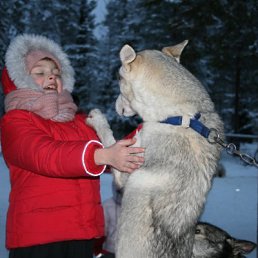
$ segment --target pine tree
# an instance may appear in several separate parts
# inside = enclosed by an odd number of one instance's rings
[[[177,39],[173,38],[173,34],[171,30],[172,17],[174,16],[174,10],[171,1],[140,0],[138,1],[129,0],[127,4],[127,15],[125,21],[125,34],[130,43],[138,50],[147,49],[161,49],[165,46],[171,45],[175,43]]]
[[[107,29],[107,33],[106,37],[102,41],[102,45],[106,51],[103,55],[103,66],[108,70],[109,74],[109,78],[100,85],[103,98],[102,104],[102,108],[106,114],[118,138],[124,134],[125,128],[125,123],[120,124],[121,120],[118,116],[115,111],[115,101],[118,96],[119,92],[118,77],[118,70],[120,66],[119,53],[121,48],[127,41],[125,30],[126,25],[125,21],[127,13],[127,0],[115,1],[117,0],[112,0],[106,5],[107,13],[106,18],[104,21],[104,25]]]
[[[79,32],[80,28],[79,20],[79,16],[81,4],[81,0],[58,0],[55,5],[55,15],[54,20],[57,26],[57,30],[58,32],[57,34],[60,39],[60,43],[64,48],[65,51],[68,51],[69,47],[73,45]]]
[[[74,94],[78,97],[80,103],[80,107],[85,110],[88,109],[90,104],[92,95],[94,95],[94,89],[97,75],[95,74],[94,70],[97,65],[95,55],[96,57],[96,47],[97,41],[94,35],[95,22],[94,21],[94,16],[92,12],[96,6],[96,1],[88,0],[81,0],[78,18],[78,23],[79,25],[77,33],[73,41],[73,44],[70,44],[67,50],[74,66],[76,75],[76,82]]]
[[[258,128],[258,95],[257,91],[258,77],[257,71],[258,57],[258,2],[254,0],[243,1],[221,0],[206,1],[202,0],[177,1],[163,0],[123,0],[119,1],[113,0],[108,1],[107,8],[107,15],[103,25],[107,28],[107,34],[98,40],[94,37],[95,20],[92,12],[96,5],[96,0],[58,0],[54,1],[34,0],[11,0],[9,1],[0,1],[1,26],[0,37],[1,54],[0,64],[2,69],[4,62],[4,55],[10,40],[18,34],[25,32],[41,34],[53,39],[62,45],[69,56],[75,69],[77,82],[75,93],[79,96],[83,109],[89,109],[96,106],[104,110],[114,124],[121,122],[115,112],[115,101],[119,93],[117,74],[120,66],[119,51],[124,44],[130,44],[137,51],[148,48],[160,49],[165,46],[176,44],[188,38],[189,43],[183,53],[181,61],[206,87],[215,103],[216,108],[222,116],[226,126],[226,131],[244,132],[255,133]],[[136,124],[131,118],[125,122],[126,126],[121,131]]]
[[[216,107],[222,116],[226,126],[226,131],[231,131],[240,132],[243,125],[239,118],[245,107],[249,110],[254,109],[256,114],[258,109],[254,105],[258,100],[258,94],[254,90],[254,85],[257,84],[257,77],[252,75],[256,73],[257,61],[257,22],[257,1],[251,0],[246,2],[225,0],[215,1],[192,0],[190,1],[180,1],[174,3],[176,16],[174,18],[175,24],[178,24],[177,29],[177,33],[183,35],[190,40],[186,55],[182,62],[187,61],[186,65],[204,84],[210,93],[215,103]],[[257,122],[251,125],[253,128],[257,128]],[[251,116],[257,121],[257,115],[251,115]]]
[[[0,1],[0,17],[1,15],[0,24],[1,29],[0,32],[0,70],[1,68],[1,71],[4,66],[4,60],[5,54],[9,41],[9,31],[10,27],[9,26],[11,19],[12,13],[10,9],[8,9],[9,3],[5,1]]]
[[[20,9],[21,9],[22,5],[20,1],[16,1],[13,0],[9,1],[0,1],[0,29],[1,27],[0,34],[0,70],[1,72],[5,65],[5,54],[6,52],[11,39],[16,35],[17,31],[18,30],[16,25],[15,24],[15,19],[16,15],[21,15]],[[2,91],[2,87],[0,87],[0,117],[3,115],[4,111],[4,96]],[[20,8],[17,12],[17,10],[13,8],[8,8],[11,6],[19,6]]]

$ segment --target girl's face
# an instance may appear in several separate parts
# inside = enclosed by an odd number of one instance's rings
[[[63,89],[63,88],[60,71],[54,61],[47,59],[43,59],[39,61],[38,61],[33,67],[30,72],[30,74],[35,83],[41,87],[45,90],[50,91],[55,91],[59,93],[61,93]]]

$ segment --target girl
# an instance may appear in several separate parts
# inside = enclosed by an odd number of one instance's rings
[[[142,153],[144,149],[129,147],[135,143],[134,139],[120,141],[108,148],[103,148],[94,130],[85,123],[86,116],[82,114],[76,114],[77,107],[74,103],[71,94],[74,84],[74,72],[66,55],[55,42],[42,36],[25,34],[17,37],[11,42],[6,54],[6,66],[2,74],[2,83],[5,96],[5,114],[1,122],[1,139],[3,155],[10,172],[11,190],[7,217],[6,240],[6,246],[10,251],[9,258],[56,258],[60,257],[81,258],[92,257],[93,239],[104,235],[104,222],[100,196],[100,184],[99,177],[105,169],[105,165],[110,165],[121,171],[130,173],[143,163],[143,158],[129,154]]]

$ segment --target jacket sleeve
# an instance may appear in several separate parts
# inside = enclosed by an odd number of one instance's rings
[[[105,171],[105,166],[99,166],[94,163],[94,153],[97,148],[103,148],[102,144],[96,140],[84,141],[64,141],[56,140],[34,124],[30,117],[28,112],[12,112],[12,111],[3,117],[1,124],[1,140],[3,155],[8,166],[14,166],[24,170],[50,177],[61,177],[68,178],[88,176],[98,176]]]

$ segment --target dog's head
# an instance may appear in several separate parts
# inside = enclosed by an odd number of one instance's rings
[[[187,40],[177,45],[163,48],[162,51],[152,50],[146,50],[136,53],[134,49],[128,45],[124,45],[120,52],[120,58],[122,65],[119,70],[120,78],[120,94],[116,103],[116,110],[121,115],[130,116],[137,114],[141,116],[144,121],[159,121],[173,115],[187,115],[192,116],[203,109],[213,109],[213,105],[209,98],[207,93],[197,79],[184,68],[179,62],[181,53],[187,44]]]
[[[208,223],[201,222],[197,224],[195,234],[195,240],[193,252],[195,258],[202,257],[220,257],[241,258],[245,258],[244,254],[250,253],[256,246],[256,244],[250,241],[237,239],[232,237],[225,231],[220,228]]]

